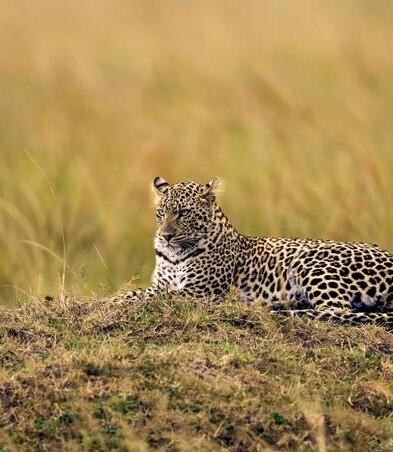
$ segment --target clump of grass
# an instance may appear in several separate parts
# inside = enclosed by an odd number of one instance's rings
[[[2,366],[0,373],[0,444],[4,450],[53,449],[64,447],[73,450],[147,450],[153,448],[173,450],[315,450],[391,450],[393,434],[392,422],[393,370],[389,359],[393,351],[393,336],[379,327],[365,326],[358,328],[271,317],[262,305],[247,306],[231,298],[220,304],[173,299],[157,299],[145,304],[114,303],[103,299],[77,299],[70,297],[65,300],[35,300],[17,309],[1,309],[0,314],[0,359]]]

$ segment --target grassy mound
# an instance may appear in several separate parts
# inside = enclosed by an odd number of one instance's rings
[[[105,300],[76,300],[71,297],[65,302],[36,300],[16,310],[0,309],[0,450],[146,450],[153,448],[168,450],[375,450],[393,450],[393,361],[393,335],[377,327],[347,327],[272,317],[261,306],[246,306],[233,299],[218,305],[177,300],[157,300],[145,305],[115,304]]]

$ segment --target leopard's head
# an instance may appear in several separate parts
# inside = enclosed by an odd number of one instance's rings
[[[172,185],[160,177],[156,177],[153,183],[153,187],[157,195],[157,206],[156,215],[158,223],[157,239],[162,245],[177,248],[185,249],[194,247],[200,240],[206,237],[212,229],[216,212],[218,207],[216,203],[216,193],[219,183],[216,177],[206,184],[199,184],[191,181],[178,183]]]

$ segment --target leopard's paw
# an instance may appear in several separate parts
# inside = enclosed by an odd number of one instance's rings
[[[142,299],[142,291],[138,290],[134,290],[136,291],[131,291],[124,293],[120,293],[111,298],[110,301],[116,303],[131,302],[138,301]]]

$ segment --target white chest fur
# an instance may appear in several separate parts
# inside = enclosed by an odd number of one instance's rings
[[[184,264],[178,264],[174,266],[173,271],[173,284],[172,289],[176,290],[180,290],[184,288],[186,284],[187,278],[187,274],[186,269]]]
[[[159,285],[164,285],[168,288],[172,290],[180,290],[184,288],[187,281],[187,269],[185,264],[181,263],[171,263],[161,256],[156,256],[156,268],[154,274],[154,282]]]
[[[175,251],[167,247],[163,247],[157,240],[156,243],[156,264],[152,282],[160,286],[164,286],[172,290],[181,290],[185,287],[187,280],[187,263],[181,261],[179,254]]]

